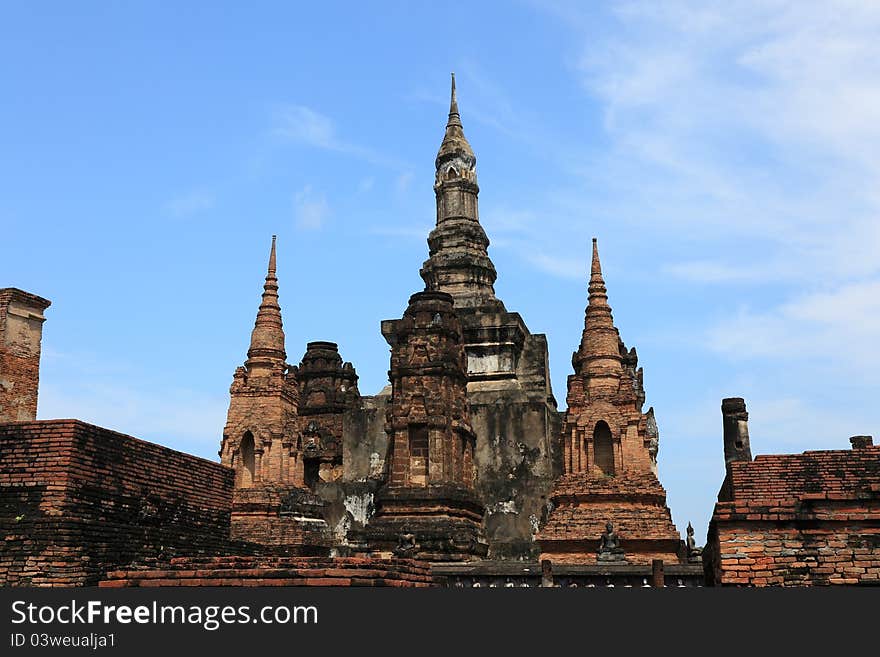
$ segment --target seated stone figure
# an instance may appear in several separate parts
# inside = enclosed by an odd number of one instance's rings
[[[625,561],[625,555],[624,551],[620,546],[620,541],[616,531],[614,533],[612,521],[606,522],[606,530],[602,533],[597,554],[597,560],[603,562],[621,562]]]
[[[404,558],[412,558],[417,550],[416,536],[411,533],[405,533],[398,536],[398,544],[393,551],[393,555]]]
[[[687,558],[689,562],[702,562],[702,554],[703,548],[696,546],[694,535],[694,529],[689,521],[687,529],[687,537],[686,541],[687,553]]]

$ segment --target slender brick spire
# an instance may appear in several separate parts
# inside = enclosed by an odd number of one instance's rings
[[[592,252],[591,273],[589,285],[588,289],[589,293],[589,305],[600,307],[606,307],[610,310],[607,301],[607,292],[602,274],[601,265],[598,251],[597,238],[592,238]]]
[[[249,369],[254,366],[284,363],[286,358],[285,343],[280,306],[278,300],[278,284],[276,274],[276,238],[273,234],[267,274],[264,285],[261,304],[257,314],[254,328],[252,332],[246,365]]]
[[[621,360],[618,331],[614,325],[611,308],[608,303],[608,297],[598,252],[597,239],[593,237],[591,272],[588,289],[589,299],[585,314],[585,325],[579,349],[575,356],[575,362],[582,364],[586,362],[588,371],[597,374],[608,374],[612,371],[620,369]]]
[[[420,272],[428,290],[438,290],[451,294],[455,300],[456,307],[490,307],[494,310],[503,310],[503,305],[495,296],[493,287],[497,274],[487,252],[489,241],[479,221],[476,157],[464,134],[458,106],[454,74],[452,78],[449,115],[443,139],[435,161],[436,172],[434,187],[437,207],[436,226],[428,238],[430,256]]]

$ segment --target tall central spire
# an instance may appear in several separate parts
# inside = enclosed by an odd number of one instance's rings
[[[443,139],[435,161],[436,170],[434,187],[437,207],[436,226],[428,238],[430,256],[420,272],[427,289],[443,291],[453,296],[456,307],[491,307],[495,310],[503,310],[503,305],[495,296],[493,287],[497,274],[487,252],[489,241],[479,221],[476,157],[464,134],[458,105],[454,72],[452,76],[449,114]]]
[[[252,332],[247,364],[248,369],[256,366],[271,366],[284,363],[286,359],[285,343],[280,306],[278,300],[278,284],[276,274],[276,236],[273,235],[266,278],[262,295],[262,300],[257,314],[254,328]]]

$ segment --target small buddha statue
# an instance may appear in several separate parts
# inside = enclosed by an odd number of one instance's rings
[[[597,556],[597,561],[610,562],[620,562],[625,561],[625,556],[624,551],[620,546],[620,541],[616,532],[614,531],[612,522],[609,520],[606,524],[606,528],[601,536]]]
[[[686,550],[687,548],[687,558],[689,562],[702,562],[702,548],[697,546],[694,537],[694,529],[689,521],[687,528]]]
[[[398,557],[407,558],[413,558],[417,550],[416,536],[410,533],[405,533],[398,536],[398,544],[393,551],[393,554]]]

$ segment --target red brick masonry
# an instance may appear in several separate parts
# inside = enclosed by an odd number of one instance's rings
[[[703,556],[708,582],[718,585],[794,585],[867,584],[880,585],[880,446],[849,450],[805,452],[801,454],[758,456],[755,461],[731,462],[710,525],[707,545]]]
[[[108,572],[106,580],[99,583],[102,588],[179,586],[321,586],[342,587],[355,586],[378,587],[429,587],[435,585],[429,563],[403,559],[339,558],[310,557],[217,557],[213,558],[176,558],[165,564],[148,564],[140,568]]]
[[[220,554],[228,549],[233,471],[221,465],[76,420],[54,420],[0,425],[0,585],[65,586],[96,585],[108,568],[117,568],[139,559],[174,554]]]

